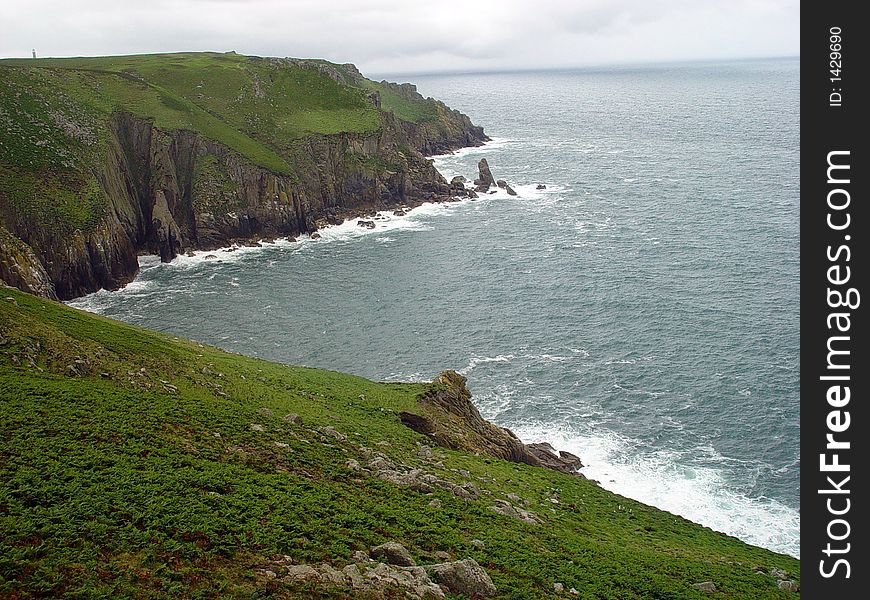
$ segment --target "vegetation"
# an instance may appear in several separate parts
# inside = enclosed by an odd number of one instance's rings
[[[276,173],[293,176],[293,166],[306,138],[343,133],[367,134],[383,127],[383,116],[368,96],[375,90],[382,96],[382,108],[407,121],[438,120],[437,102],[403,95],[391,86],[363,79],[353,67],[321,61],[297,61],[243,56],[232,53],[179,53],[167,54],[61,59],[0,59],[0,220],[5,214],[7,222],[23,219],[30,223],[29,229],[42,228],[55,235],[66,235],[78,229],[85,233],[100,223],[110,204],[99,181],[112,141],[111,122],[119,112],[151,120],[161,131],[188,130],[228,147],[252,163]],[[223,189],[213,204],[224,204],[231,191]],[[209,164],[199,167],[202,176],[211,168]]]
[[[755,567],[784,569],[798,578],[799,561],[743,543],[670,514],[604,491],[590,481],[535,467],[435,448],[437,462],[424,462],[416,452],[428,440],[400,423],[398,411],[419,411],[417,398],[429,385],[374,382],[334,372],[274,364],[115,322],[9,289],[0,289],[0,597],[143,598],[351,598],[349,590],[281,583],[257,573],[278,555],[289,555],[295,563],[347,565],[353,552],[388,541],[402,542],[420,565],[439,561],[434,553],[444,551],[458,559],[472,556],[489,572],[503,599],[556,599],[555,581],[577,589],[581,599],[708,598],[691,584],[713,580],[723,598],[790,598],[795,594],[778,589],[775,578],[754,572]],[[428,495],[350,469],[347,460],[366,461],[363,447],[375,449],[391,460],[424,469],[455,483],[471,481],[482,491],[478,499],[463,499],[440,489]],[[490,504],[516,493],[544,523],[528,523],[490,511]],[[348,437],[344,439],[323,435],[327,425]],[[288,412],[301,415],[301,423],[282,419]]]

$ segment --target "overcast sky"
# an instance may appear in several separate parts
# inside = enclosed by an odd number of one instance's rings
[[[367,74],[487,70],[746,57],[791,56],[799,55],[799,0],[425,0],[0,0],[0,57],[25,57],[35,48],[39,56],[77,56],[202,50],[227,51],[268,56],[321,57],[337,62],[354,62]]]

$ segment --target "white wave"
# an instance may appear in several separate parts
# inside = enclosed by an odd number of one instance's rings
[[[494,363],[509,363],[515,356],[511,354],[505,355],[500,354],[494,357],[482,357],[476,356],[471,358],[468,364],[463,368],[458,370],[458,373],[466,376],[474,370],[479,364]]]
[[[603,488],[662,509],[758,546],[799,557],[800,529],[800,512],[772,499],[747,496],[734,490],[715,468],[681,465],[680,455],[675,452],[650,451],[613,432],[597,427],[594,433],[578,433],[573,427],[523,423],[502,423],[510,428],[525,442],[549,441],[555,448],[569,451],[581,457],[586,466],[580,471],[586,476],[599,482]],[[702,448],[687,448],[685,453],[699,453],[728,462],[710,446]]]

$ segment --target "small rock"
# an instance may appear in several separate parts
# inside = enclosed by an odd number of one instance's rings
[[[264,407],[260,407],[262,408],[258,409],[258,414],[265,417],[273,417],[274,415],[273,411],[271,409]]]
[[[283,421],[298,425],[302,425],[302,418],[298,414],[294,413],[289,413],[282,418]]]
[[[250,424],[250,429],[251,431],[262,432],[265,430],[263,425],[259,424]]]
[[[491,579],[484,569],[472,557],[464,560],[433,565],[431,569],[438,583],[452,594],[464,595],[470,598],[482,598],[495,596],[497,590]]]
[[[543,184],[538,184],[536,187],[537,190],[542,190],[547,189],[547,186]]]
[[[469,541],[469,544],[475,547],[476,548],[481,549],[485,548],[485,543],[481,540],[477,539],[473,539]]]
[[[712,593],[717,591],[715,583],[711,581],[706,581],[705,582],[695,583],[691,586],[701,591],[708,592]]]
[[[318,429],[319,432],[324,435],[329,436],[341,442],[347,441],[347,436],[337,431],[334,427],[330,426],[326,426]]]
[[[436,498],[436,499],[431,500],[428,504],[429,507],[435,509],[439,509],[443,506],[441,500]]]
[[[308,565],[290,565],[287,569],[283,580],[291,582],[314,581],[319,581],[321,578],[317,570]]]
[[[371,562],[369,555],[363,551],[356,551],[352,554],[351,559],[356,563],[362,563]]]
[[[346,461],[346,467],[351,470],[360,470],[361,466],[359,462],[353,459],[350,459]]]
[[[518,195],[516,191],[509,185],[506,184],[504,189],[509,194],[507,195],[516,196]]]
[[[290,445],[286,443],[275,441],[274,444],[277,447],[282,449],[286,449],[290,447]]]
[[[309,237],[313,240],[321,239],[321,234],[315,231],[316,232],[312,232]]]
[[[371,548],[370,555],[373,559],[381,558],[385,559],[387,563],[393,565],[411,567],[416,565],[409,552],[404,546],[396,542],[388,542]]]
[[[423,460],[430,460],[433,456],[430,446],[424,445],[416,452],[417,457]]]
[[[204,260],[214,260],[218,258],[215,254],[209,254],[205,256],[204,255]]]
[[[496,185],[501,188],[505,188],[507,185],[506,181],[502,179],[500,179],[496,181]]]
[[[554,592],[558,593],[562,593],[564,590],[564,586],[563,584],[559,582],[555,582],[553,586]]]
[[[780,580],[788,579],[789,575],[788,572],[774,567],[770,569],[770,575]]]
[[[450,555],[448,552],[444,551],[436,551],[434,554],[437,559],[440,560],[445,561],[449,561],[450,559]]]
[[[800,589],[798,584],[792,580],[781,580],[777,583],[780,590],[791,592],[799,592]]]
[[[579,591],[575,588],[571,587],[573,588],[570,588],[569,593],[572,595],[579,595]]]

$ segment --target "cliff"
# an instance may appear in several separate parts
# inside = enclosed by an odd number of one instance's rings
[[[378,383],[341,373],[271,363],[113,321],[9,288],[0,290],[0,597],[237,598],[331,599],[514,598],[549,600],[572,597],[607,599],[675,598],[798,599],[800,561],[747,544],[674,515],[606,491],[589,480],[532,465],[514,437],[514,457],[502,455],[505,431],[483,420],[470,404],[464,379],[448,371],[431,383]],[[435,436],[405,426],[408,413],[428,418]]]
[[[337,65],[323,61],[248,57],[231,54],[194,53],[127,57],[0,61],[0,279],[24,290],[64,299],[126,284],[138,273],[138,253],[158,253],[165,262],[190,249],[219,247],[240,239],[307,234],[326,224],[379,209],[450,199],[454,192],[424,156],[484,142],[487,136],[469,118],[437,101],[421,97],[412,86],[369,81],[352,65]]]

